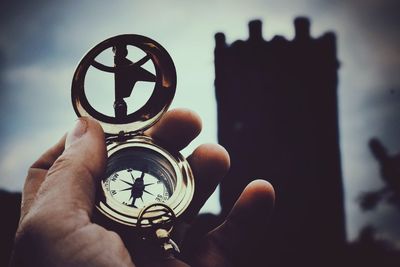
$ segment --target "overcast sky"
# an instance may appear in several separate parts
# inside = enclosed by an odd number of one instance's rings
[[[379,137],[392,153],[400,152],[400,63],[399,4],[394,0],[339,0],[333,1],[309,0],[287,1],[258,0],[236,1],[221,0],[185,1],[181,0],[123,1],[69,1],[62,3],[42,0],[38,1],[13,1],[0,11],[0,78],[1,94],[0,103],[1,121],[0,136],[2,140],[0,163],[0,187],[12,190],[20,190],[28,167],[43,151],[57,141],[73,124],[76,117],[70,102],[70,86],[73,73],[80,59],[92,46],[109,37],[124,33],[133,33],[147,36],[161,43],[171,55],[177,68],[178,82],[177,93],[172,107],[185,107],[197,111],[202,118],[204,129],[201,135],[183,153],[187,155],[196,146],[205,142],[216,142],[216,111],[213,82],[214,76],[213,53],[215,32],[224,32],[229,43],[239,39],[248,39],[247,22],[253,19],[262,19],[264,38],[268,40],[278,34],[292,40],[294,34],[293,19],[297,16],[308,16],[312,23],[311,33],[315,38],[327,31],[334,31],[337,35],[338,57],[341,63],[339,74],[339,111],[342,158],[348,238],[353,240],[361,227],[371,223],[379,229],[381,235],[400,242],[400,231],[396,229],[400,223],[400,212],[387,205],[380,205],[376,211],[365,213],[360,210],[356,201],[361,192],[377,189],[381,186],[379,167],[368,150],[367,143],[370,138]],[[208,204],[206,210],[218,212],[217,195]]]

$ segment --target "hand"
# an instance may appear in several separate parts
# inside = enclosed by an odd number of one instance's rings
[[[91,222],[95,192],[97,182],[103,174],[106,162],[106,150],[103,131],[98,123],[88,118],[81,118],[72,132],[65,136],[34,163],[30,169],[24,185],[20,219],[11,266],[134,266],[135,252],[129,253],[118,234]],[[193,257],[188,260],[195,266],[230,266],[234,255],[238,255],[242,250],[256,245],[251,242],[263,234],[274,200],[274,193],[270,184],[264,181],[256,181],[247,186],[224,223],[216,229],[205,236],[197,247]],[[208,144],[198,147],[188,159],[196,180],[196,191],[185,218],[186,222],[191,222],[229,168],[229,156],[221,146]],[[167,113],[162,120],[145,133],[155,138],[162,140],[172,149],[181,150],[197,136],[201,128],[201,123],[198,117],[191,112],[183,110],[174,110]],[[187,264],[177,259],[152,261],[146,266],[187,266]],[[257,221],[248,219],[257,216]]]

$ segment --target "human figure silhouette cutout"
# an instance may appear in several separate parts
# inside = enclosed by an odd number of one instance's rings
[[[144,64],[150,59],[150,55],[148,54],[138,61],[137,62],[133,62],[127,58],[128,53],[127,44],[118,44],[112,48],[114,55],[114,67],[106,66],[94,60],[92,64],[94,67],[100,70],[114,73],[115,81],[115,98],[114,105],[115,117],[118,119],[123,119],[127,117],[127,105],[124,99],[125,98],[130,96],[135,85],[139,81],[156,82],[156,76],[150,72],[140,66]]]

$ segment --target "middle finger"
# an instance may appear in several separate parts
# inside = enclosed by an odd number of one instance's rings
[[[157,140],[161,141],[164,146],[168,149],[179,151],[185,147],[200,133],[201,129],[201,120],[199,116],[192,111],[185,109],[174,109],[166,113],[161,120],[144,133]]]

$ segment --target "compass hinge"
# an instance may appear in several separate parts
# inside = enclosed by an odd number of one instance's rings
[[[120,131],[117,135],[115,134],[106,134],[106,143],[107,145],[115,142],[122,143],[120,142],[125,142],[130,139],[139,134],[136,132],[128,132]]]

